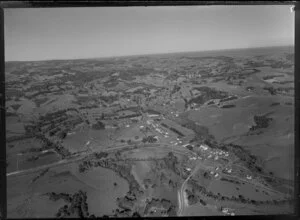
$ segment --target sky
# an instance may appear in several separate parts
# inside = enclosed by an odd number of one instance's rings
[[[26,61],[56,59],[68,59],[91,58],[131,55],[213,50],[290,45],[294,45],[294,13],[290,11],[291,6],[280,5],[276,6],[260,6],[178,6],[134,7],[109,7],[87,8],[26,8],[4,9],[5,55],[5,61]]]

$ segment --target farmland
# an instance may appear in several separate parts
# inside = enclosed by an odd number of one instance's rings
[[[14,218],[41,217],[123,217],[192,216],[207,215],[288,214],[293,212],[294,118],[294,72],[293,47],[276,47],[226,51],[181,53],[80,60],[56,60],[29,62],[6,62],[6,146],[8,217]]]

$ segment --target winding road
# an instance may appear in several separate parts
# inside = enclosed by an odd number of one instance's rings
[[[183,212],[186,205],[185,198],[185,187],[188,181],[198,170],[201,166],[201,165],[199,162],[190,174],[185,180],[182,185],[179,191],[178,192],[178,204],[179,208],[178,206],[177,216],[181,216]]]

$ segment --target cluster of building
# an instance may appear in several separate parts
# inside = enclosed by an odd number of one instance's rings
[[[155,121],[151,119],[149,119],[145,122],[149,125],[152,126],[153,129],[162,135],[166,138],[170,137],[169,136],[169,133],[158,124],[153,122]]]
[[[179,138],[176,138],[176,141],[170,141],[170,144],[174,144],[176,146],[183,143]],[[185,145],[181,145],[184,147],[185,147]]]
[[[220,156],[221,157],[228,157],[229,155],[229,153],[225,151],[221,150],[214,150],[210,149],[210,147],[206,145],[202,144],[203,145],[200,145],[199,149],[202,151],[204,151],[208,152],[208,157],[207,157],[208,159],[213,158],[214,160],[218,160]]]
[[[232,173],[232,168],[226,168],[222,171],[228,173],[230,173],[228,174]]]
[[[229,208],[224,208],[222,207],[221,209],[222,213],[226,214],[227,215],[234,216],[235,214],[233,209]]]
[[[175,117],[179,117],[179,113],[176,111],[174,112],[172,111],[170,112],[172,116],[173,114]]]

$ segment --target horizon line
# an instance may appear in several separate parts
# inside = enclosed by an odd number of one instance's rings
[[[184,51],[168,52],[162,53],[158,53],[140,54],[122,55],[110,56],[96,57],[76,58],[72,58],[66,59],[68,58],[58,59],[52,59],[32,60],[15,60],[5,61],[5,63],[12,62],[39,62],[54,61],[58,61],[77,60],[83,60],[102,59],[112,59],[130,57],[141,56],[162,55],[173,54],[188,53],[207,52],[221,51],[225,51],[230,50],[228,51],[234,50],[253,49],[267,48],[286,47],[293,47],[296,45],[292,45],[288,44],[290,45],[279,45],[281,46],[276,45],[272,46],[252,47],[231,48],[220,49],[206,50]]]

